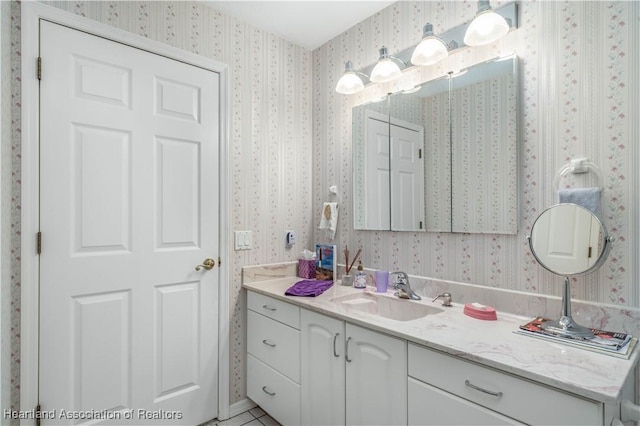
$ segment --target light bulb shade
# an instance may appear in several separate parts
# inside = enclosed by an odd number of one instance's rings
[[[492,43],[508,33],[509,29],[509,25],[503,17],[490,9],[486,10],[480,11],[468,27],[464,37],[464,43],[469,46],[480,46]]]
[[[375,83],[382,83],[391,81],[398,78],[402,75],[401,71],[398,65],[389,58],[385,58],[378,61],[371,73],[370,80]]]
[[[440,39],[434,36],[427,36],[418,44],[413,52],[411,59],[411,63],[415,65],[422,65],[420,66],[432,65],[444,59],[448,56],[448,49],[444,42]]]
[[[345,71],[343,75],[339,80],[336,86],[336,91],[341,94],[354,94],[359,92],[364,89],[364,84],[360,77],[356,73],[353,69],[352,61],[347,61],[345,64]]]
[[[345,72],[338,82],[336,87],[336,91],[341,94],[354,94],[364,90],[364,85],[360,77],[353,72]]]

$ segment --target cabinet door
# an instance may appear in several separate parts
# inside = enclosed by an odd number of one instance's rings
[[[301,314],[301,418],[303,425],[345,425],[345,399],[344,322],[330,317],[302,309]]]
[[[408,424],[417,426],[440,425],[521,425],[521,423],[466,400],[409,377],[408,382]]]
[[[345,346],[346,350],[346,421],[348,425],[407,425],[407,354],[406,341],[365,329],[351,324],[346,324],[346,331],[347,341]]]

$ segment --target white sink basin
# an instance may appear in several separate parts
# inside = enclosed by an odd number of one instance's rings
[[[332,299],[340,308],[346,312],[361,312],[399,321],[408,321],[443,312],[440,308],[426,305],[413,301],[368,293],[362,292],[339,297]]]

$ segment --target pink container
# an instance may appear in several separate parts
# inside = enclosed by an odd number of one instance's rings
[[[315,260],[311,259],[299,259],[298,270],[298,276],[302,278],[312,279],[316,279],[316,264]]]

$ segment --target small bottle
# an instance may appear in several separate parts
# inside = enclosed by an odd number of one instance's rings
[[[359,259],[359,263],[357,268],[358,272],[355,275],[354,282],[353,286],[356,288],[366,288],[366,275],[363,271],[363,267],[361,262]]]

